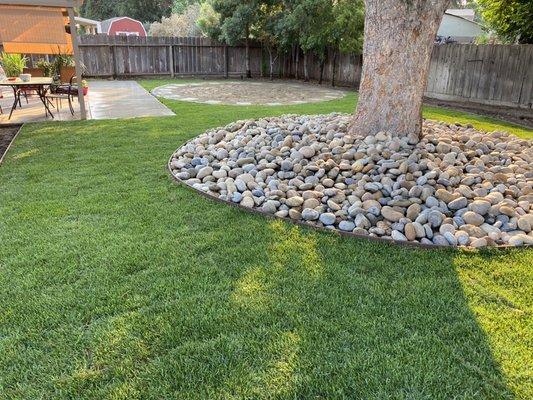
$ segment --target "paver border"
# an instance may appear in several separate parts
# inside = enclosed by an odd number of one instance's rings
[[[150,90],[150,94],[157,98],[158,97],[169,100],[181,101],[199,104],[234,106],[266,106],[270,107],[281,106],[295,106],[303,104],[316,104],[329,101],[340,100],[346,97],[349,92],[346,88],[334,88],[315,85],[310,85],[308,87],[317,88],[326,92],[328,91],[341,93],[342,95],[338,97],[324,94],[324,98],[319,99],[315,97],[310,97],[308,101],[302,100],[293,100],[289,102],[264,102],[258,103],[246,101],[242,101],[226,102],[221,100],[213,99],[202,100],[199,98],[188,95],[184,97],[175,94],[163,95],[155,92],[168,86],[176,87],[197,86],[214,86],[226,84],[245,85],[257,86],[267,84],[282,85],[282,82],[246,81],[236,81],[232,80],[222,81],[217,80],[215,81],[194,82],[186,83],[169,83],[158,86]],[[291,87],[300,88],[308,85],[296,82],[285,85]]]

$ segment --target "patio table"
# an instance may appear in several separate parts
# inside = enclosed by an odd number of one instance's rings
[[[22,81],[19,77],[15,80],[7,80],[9,79],[0,80],[0,86],[9,86],[12,88],[14,95],[14,101],[9,115],[9,119],[11,119],[12,113],[17,107],[17,102],[20,106],[20,94],[24,88],[29,89],[27,88],[35,89],[40,99],[44,106],[45,110],[45,115],[50,115],[53,119],[54,117],[47,104],[46,93],[53,82],[53,78],[43,77],[36,77],[31,79],[28,81]]]

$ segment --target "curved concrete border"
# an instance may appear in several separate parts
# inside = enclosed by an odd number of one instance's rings
[[[314,85],[310,85],[295,82],[245,81],[218,81],[212,81],[185,83],[175,83],[158,86],[150,91],[154,96],[161,97],[166,99],[213,105],[256,106],[284,106],[315,103],[341,99],[346,96],[347,91],[343,89],[325,87]],[[234,96],[232,100],[216,98],[216,96],[204,97],[203,99],[200,94],[196,96],[192,94],[180,94],[178,89],[203,88],[214,88],[225,85],[244,86],[248,88],[261,87],[282,90],[285,98],[281,99],[272,98],[267,95],[261,101],[248,98],[241,98]],[[302,95],[302,99],[298,100],[293,100],[284,93],[290,92],[290,88],[297,90],[301,90]],[[260,98],[260,92],[256,95]]]
[[[448,246],[432,244],[431,245],[408,241],[399,241],[389,238],[378,237],[333,229],[323,227],[301,221],[296,220],[286,217],[278,217],[272,214],[264,212],[255,208],[245,207],[239,204],[223,200],[206,192],[197,189],[189,185],[184,181],[176,176],[172,173],[171,164],[173,155],[171,155],[167,163],[167,170],[174,182],[182,185],[192,190],[209,199],[225,205],[243,210],[250,213],[260,215],[267,218],[281,220],[292,224],[317,230],[323,232],[333,233],[342,236],[349,237],[387,244],[393,244],[415,249],[434,250],[470,251],[473,252],[494,249],[505,250],[516,249],[533,248],[533,245],[513,246],[506,245],[494,246],[488,246],[478,249],[466,246]],[[181,145],[178,149],[186,145],[197,137],[193,137]]]

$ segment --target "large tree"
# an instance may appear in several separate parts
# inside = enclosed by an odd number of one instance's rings
[[[422,102],[434,40],[443,15],[451,0],[365,0],[365,17],[362,76],[357,107],[350,131],[353,134],[372,135],[382,131],[387,131],[398,137],[408,136],[414,140],[420,137],[422,124]]]

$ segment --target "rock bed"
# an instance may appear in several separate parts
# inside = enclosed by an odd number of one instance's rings
[[[346,91],[322,87],[316,85],[286,82],[280,83],[276,82],[224,81],[210,81],[199,83],[192,83],[170,84],[155,88],[152,92],[155,96],[176,100],[210,104],[220,104],[244,106],[257,105],[277,106],[282,105],[293,105],[339,99],[346,95]]]
[[[521,139],[504,132],[482,133],[469,126],[451,125],[424,120],[422,140],[417,143],[416,138],[394,138],[384,131],[365,138],[346,135],[351,117],[342,113],[312,116],[287,115],[279,117],[240,121],[204,133],[178,149],[171,158],[169,166],[174,176],[194,188],[225,201],[316,226],[395,240],[429,245],[478,247],[503,245],[518,246],[533,244],[533,141]]]

